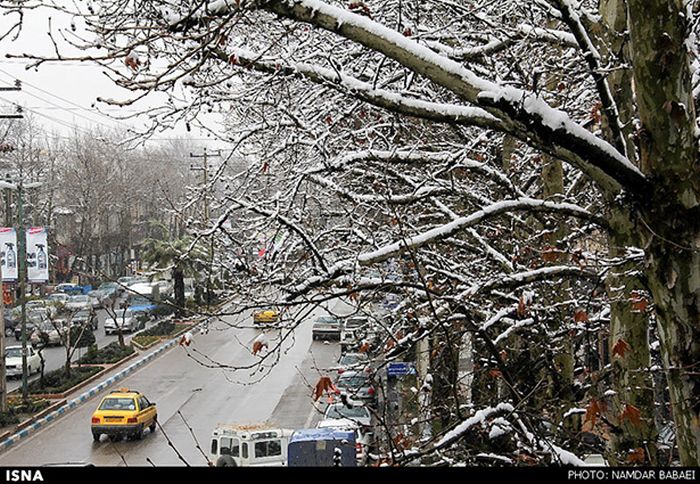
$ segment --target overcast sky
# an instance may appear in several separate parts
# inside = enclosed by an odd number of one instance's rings
[[[151,96],[144,102],[125,108],[112,107],[102,103],[96,103],[97,97],[124,99],[134,94],[118,87],[102,73],[103,69],[91,64],[72,61],[57,63],[45,63],[37,69],[25,70],[30,61],[6,58],[7,53],[17,54],[28,53],[47,55],[53,54],[53,46],[48,35],[50,15],[54,33],[58,28],[69,29],[73,22],[80,31],[81,23],[67,15],[42,9],[26,12],[24,27],[19,39],[13,42],[7,39],[0,43],[0,86],[12,85],[15,79],[20,79],[23,84],[22,91],[0,92],[0,113],[14,112],[13,103],[19,104],[36,115],[41,124],[50,130],[65,135],[76,129],[83,130],[91,126],[122,128],[134,127],[141,130],[145,124],[143,120],[119,120],[111,118],[109,114],[120,116],[134,114],[144,108],[158,105],[157,96]],[[202,144],[214,148],[223,148],[222,143],[194,130],[188,134],[183,125],[176,130],[154,135],[154,142],[165,142],[172,138],[188,136]],[[0,27],[4,33],[15,18],[4,15],[0,17]],[[72,53],[66,48],[65,53]]]

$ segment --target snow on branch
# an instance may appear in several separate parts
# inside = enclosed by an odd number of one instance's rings
[[[505,128],[497,118],[481,108],[444,103],[430,102],[408,97],[388,90],[375,88],[371,83],[364,82],[341,72],[305,63],[294,63],[281,65],[279,61],[265,58],[259,55],[240,49],[226,53],[218,49],[214,53],[221,60],[247,67],[266,73],[289,76],[301,76],[315,83],[327,85],[351,94],[361,100],[390,111],[433,121],[504,130]]]
[[[306,173],[316,173],[329,170],[339,170],[349,165],[364,161],[378,161],[383,163],[404,164],[422,164],[435,165],[445,163],[458,163],[460,169],[471,170],[484,175],[505,188],[519,196],[525,196],[523,192],[513,184],[509,178],[501,172],[491,167],[486,163],[466,158],[465,152],[432,152],[416,150],[363,150],[345,154],[328,164],[320,165],[311,169]]]
[[[605,190],[617,192],[622,188],[641,196],[647,192],[648,180],[629,160],[611,145],[576,123],[563,111],[553,108],[532,93],[511,87],[507,88],[480,77],[459,63],[448,58],[390,28],[362,15],[316,0],[280,0],[233,2],[221,0],[216,2],[205,2],[196,15],[191,15],[171,23],[170,28],[174,31],[180,30],[193,22],[202,22],[214,16],[222,17],[246,9],[264,9],[282,17],[313,24],[381,53],[459,96],[468,102],[491,113],[492,118],[486,118],[483,110],[471,112],[467,117],[474,125],[488,126],[507,132],[531,145],[544,149],[581,169]],[[357,85],[356,95],[388,109],[402,107],[402,113],[409,114],[412,109],[415,116],[436,116],[434,106],[426,106],[425,102],[396,99],[396,94]],[[462,111],[466,108],[444,104],[447,117],[455,117],[454,109]],[[331,80],[338,82],[337,75],[334,71]],[[310,79],[313,72],[306,72]]]
[[[460,47],[452,47],[435,40],[426,40],[425,43],[433,50],[452,59],[464,62],[484,57],[506,49],[514,44],[519,40],[526,38],[541,42],[545,42],[569,47],[578,48],[578,45],[574,36],[569,33],[552,29],[536,28],[527,24],[519,24],[515,33],[506,38],[496,38],[489,40],[486,44],[468,48]]]
[[[512,131],[521,139],[531,144],[539,139],[544,143],[560,147],[578,157],[583,164],[595,167],[631,192],[641,194],[645,193],[648,183],[644,175],[623,155],[618,152],[614,147],[576,123],[563,111],[553,108],[534,95],[512,87],[506,88],[480,77],[460,64],[445,57],[394,30],[365,17],[318,0],[272,0],[260,5],[265,9],[284,17],[307,22],[333,32],[383,54],[451,91],[476,106],[483,107],[506,124],[512,124]],[[615,189],[607,182],[604,186],[607,190]],[[565,161],[575,162],[570,155]]]
[[[326,178],[315,175],[310,175],[309,180],[319,185],[332,190],[342,197],[357,203],[386,203],[396,205],[407,204],[411,204],[429,197],[450,193],[453,190],[443,187],[420,187],[412,193],[397,195],[370,195],[357,193],[343,188],[332,181]]]
[[[477,224],[487,219],[506,213],[514,211],[536,211],[555,212],[580,218],[594,220],[603,226],[607,226],[605,220],[590,213],[579,206],[567,203],[558,203],[529,198],[521,198],[514,200],[507,200],[498,202],[484,208],[466,217],[461,217],[446,224],[432,229],[413,237],[390,244],[368,253],[360,254],[357,259],[361,265],[368,265],[383,261],[408,249],[415,249],[432,242],[443,239]]]
[[[479,410],[475,414],[458,425],[453,429],[447,433],[435,444],[435,448],[443,448],[455,442],[476,425],[483,424],[488,418],[501,413],[512,413],[515,409],[510,403],[500,403],[495,407],[489,407]]]
[[[490,280],[484,283],[473,284],[462,296],[468,296],[487,292],[494,289],[507,288],[512,289],[536,282],[546,280],[550,280],[556,277],[572,277],[595,278],[600,277],[597,273],[573,266],[551,266],[518,273],[504,275]]]
[[[576,9],[569,0],[555,0],[564,21],[570,28],[590,69],[590,73],[595,83],[603,107],[603,111],[608,119],[610,128],[616,141],[615,145],[621,153],[628,157],[627,146],[625,142],[618,108],[605,75],[602,72],[601,57],[596,47],[590,38]]]

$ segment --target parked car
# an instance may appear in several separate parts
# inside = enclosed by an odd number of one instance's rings
[[[27,301],[25,306],[27,311],[33,311],[33,310],[45,312],[49,317],[53,317],[58,313],[58,308],[49,300],[39,299]]]
[[[65,307],[71,296],[65,293],[54,293],[48,296],[47,299],[51,304],[58,308]]]
[[[122,303],[122,308],[127,308],[135,312],[142,313],[148,315],[152,314],[157,308],[157,304],[147,297],[141,295],[135,294],[129,294],[126,299]]]
[[[369,365],[369,358],[366,353],[352,353],[348,352],[343,354],[340,358],[338,363],[337,370],[338,374],[340,375],[347,371],[365,371]]]
[[[69,295],[73,295],[82,294],[83,290],[82,286],[70,283],[62,283],[55,286],[54,291],[56,293],[64,293]]]
[[[6,337],[12,336],[16,327],[20,322],[19,318],[15,318],[10,311],[9,311],[4,314],[5,334]]]
[[[37,346],[44,344],[51,346],[60,345],[62,344],[62,337],[68,326],[62,321],[50,321],[46,320],[36,325],[36,326],[28,338],[32,344]]]
[[[338,379],[336,383],[336,387],[341,394],[343,393],[350,399],[355,400],[359,400],[372,405],[376,403],[376,392],[369,375],[364,372],[350,371],[345,371]]]
[[[332,403],[325,409],[323,420],[329,420],[348,419],[367,429],[371,428],[372,416],[367,407],[361,403],[354,403],[350,405],[345,405],[347,404],[339,402],[337,403]]]
[[[358,346],[368,325],[368,319],[365,317],[353,317],[347,319],[342,326],[340,336],[340,341],[341,351],[346,351],[354,348]]]
[[[104,292],[98,289],[90,290],[87,295],[93,300],[93,306],[96,308],[103,308],[106,306],[108,306],[111,301],[111,298],[107,296]]]
[[[118,284],[114,282],[109,282],[104,282],[96,289],[103,293],[105,297],[107,297],[111,299],[115,299],[119,294],[122,290]]]
[[[143,328],[146,324],[139,320],[138,313],[129,308],[129,309],[118,311],[116,321],[111,317],[106,319],[104,323],[105,335],[116,334],[120,328],[122,332],[133,332]]]
[[[94,309],[99,307],[99,302],[94,299],[88,295],[75,295],[67,302],[65,306],[67,310],[73,311],[77,311],[85,309]]]
[[[39,325],[45,322],[50,322],[48,316],[42,311],[28,311],[26,314],[26,325],[25,323],[27,337],[29,337],[32,333],[37,327]],[[14,335],[17,340],[21,340],[21,328],[22,324],[17,323],[14,329]]]
[[[78,326],[89,325],[93,331],[98,329],[98,320],[97,315],[95,311],[91,309],[82,309],[74,314],[71,318],[71,326]]]
[[[157,428],[157,408],[155,403],[151,402],[140,392],[123,388],[115,391],[104,397],[91,417],[91,430],[94,442],[99,442],[102,434],[106,434],[113,442],[126,436],[138,440],[142,438],[146,427],[153,433]]]
[[[8,378],[17,377],[22,377],[23,370],[22,365],[22,346],[17,345],[15,346],[8,346],[5,350],[5,359],[6,375]],[[27,368],[28,374],[38,373],[41,368],[41,358],[31,345],[27,345]]]
[[[332,316],[322,316],[317,318],[313,325],[312,332],[312,336],[313,340],[326,339],[330,339],[339,340],[341,331],[339,320]]]

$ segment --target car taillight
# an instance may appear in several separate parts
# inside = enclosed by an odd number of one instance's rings
[[[356,454],[361,455],[363,452],[363,447],[362,443],[358,442],[357,441],[355,446],[356,450]]]
[[[138,419],[134,417],[127,419],[127,423],[137,423],[138,421]]]
[[[343,368],[339,368],[338,370],[338,374],[341,374],[345,372],[345,369]]]
[[[100,423],[100,418],[98,417],[92,417],[91,419],[91,423],[95,424]]]
[[[367,390],[368,395],[373,395],[375,394],[375,390],[374,387],[369,387],[368,392]]]

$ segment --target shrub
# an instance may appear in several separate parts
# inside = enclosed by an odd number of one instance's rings
[[[131,340],[135,343],[143,347],[148,347],[157,342],[161,340],[159,336],[153,336],[137,335]]]
[[[96,351],[88,351],[88,353],[78,360],[78,363],[83,364],[105,364],[114,363],[134,353],[134,348],[130,346],[121,347],[118,342],[115,341],[104,347]]]
[[[71,368],[70,376],[66,376],[64,369],[62,368],[52,371],[44,375],[43,384],[41,380],[35,380],[29,384],[29,391],[32,393],[61,393],[84,381],[102,370],[103,369],[99,367],[90,366]]]
[[[162,321],[156,325],[138,334],[141,336],[167,336],[175,332],[176,326],[174,322],[170,320],[166,321]]]
[[[24,404],[21,399],[13,398],[8,398],[8,411],[4,413],[0,413],[0,427],[16,424],[20,422],[20,416],[23,414],[33,414],[45,409],[50,405],[50,401],[46,399],[30,399],[28,403]]]

